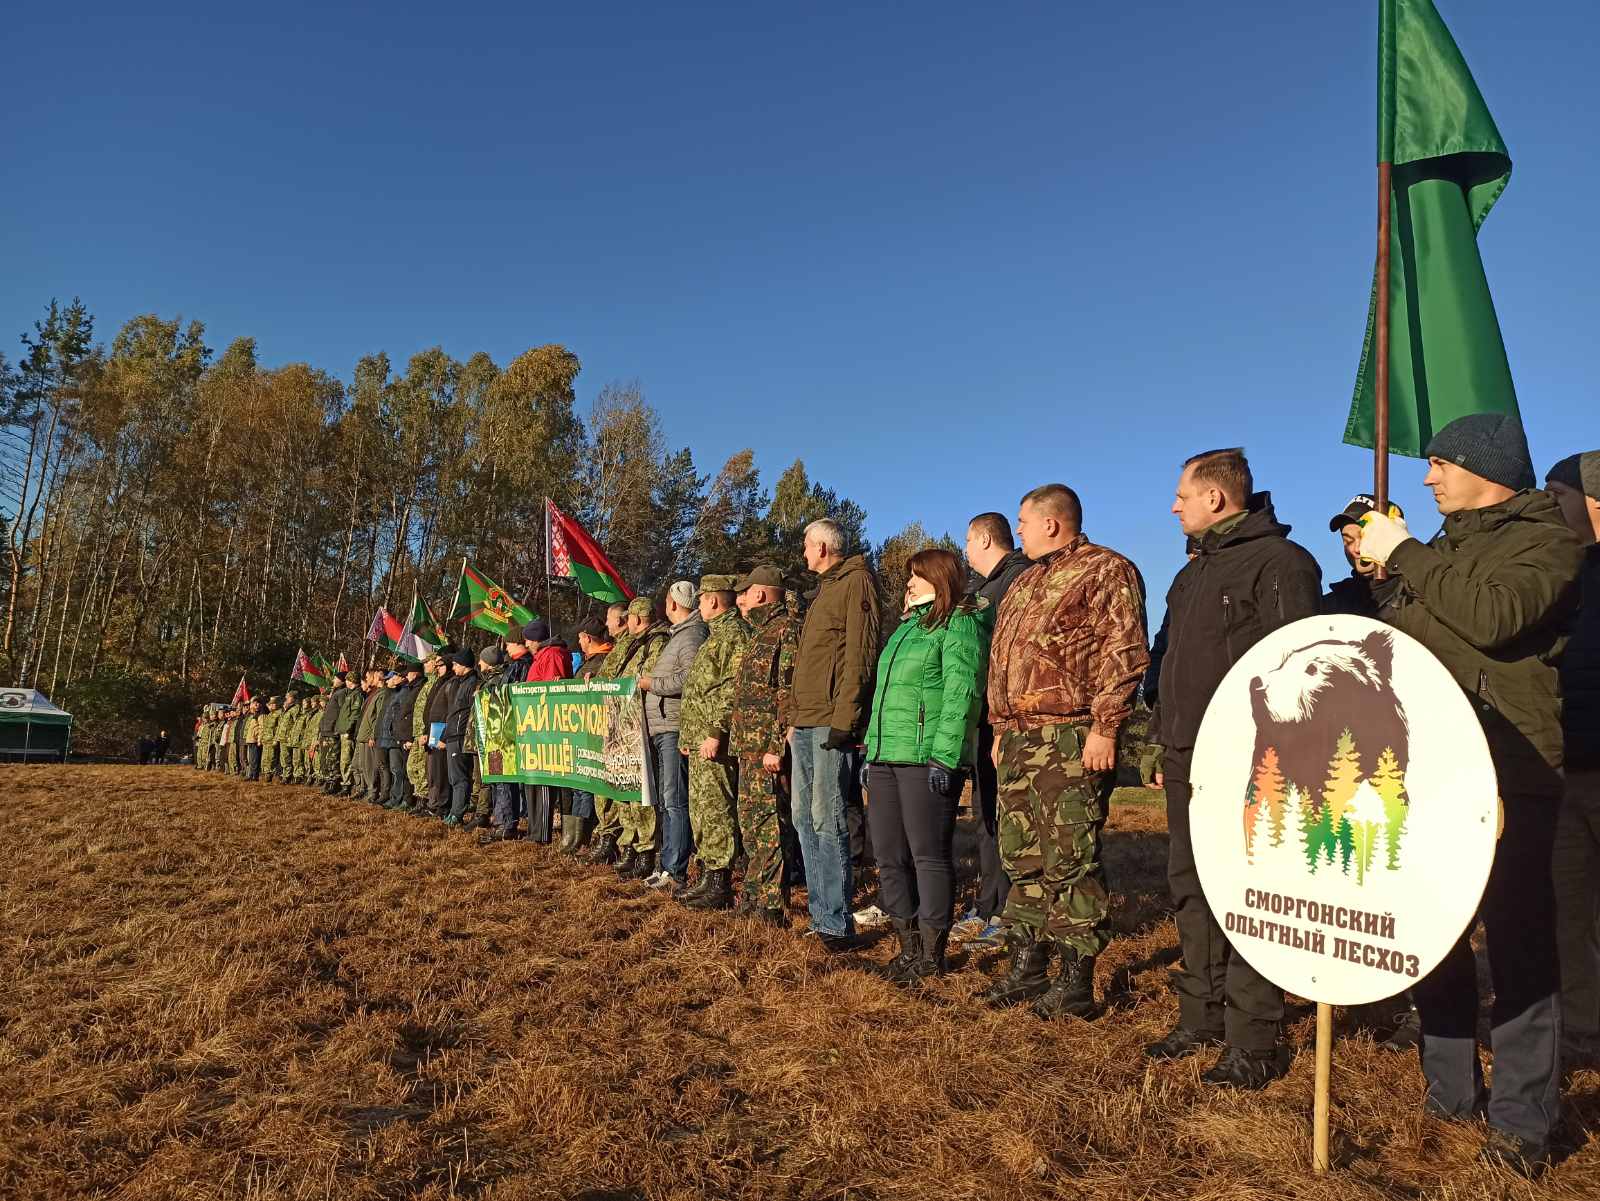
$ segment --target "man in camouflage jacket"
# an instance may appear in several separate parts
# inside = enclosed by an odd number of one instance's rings
[[[1035,998],[1034,1011],[1043,1017],[1094,1014],[1093,965],[1108,940],[1109,895],[1101,861],[1101,834],[1115,777],[1117,739],[1148,664],[1142,589],[1136,568],[1121,555],[1090,542],[1081,532],[1082,510],[1075,492],[1054,483],[1031,491],[1022,499],[1017,528],[1024,552],[1035,564],[1020,575],[1000,605],[991,650],[988,692],[998,779],[999,837],[1002,859],[1012,886],[1005,910],[1012,961],[1006,977],[984,996],[989,1004],[1002,1007]],[[1051,954],[1060,952],[1061,974],[1053,984],[1046,978]]]
[[[788,803],[788,789],[782,782],[783,763],[788,750],[786,733],[791,719],[788,703],[801,624],[798,614],[785,605],[784,579],[775,567],[759,566],[736,583],[752,633],[736,672],[729,730],[730,749],[738,761],[737,817],[747,862],[740,911],[780,926],[785,926],[781,813]]]
[[[629,641],[626,646],[620,642],[607,659],[604,669],[611,667],[612,656],[618,656],[614,675],[618,678],[646,676],[654,668],[670,635],[670,628],[665,621],[657,619],[654,603],[648,597],[636,597],[629,603],[628,614]],[[658,829],[657,812],[653,803],[618,804],[618,815],[621,827],[618,845],[620,856],[616,864],[618,874],[626,878],[644,879],[653,872],[658,848]]]
[[[267,698],[267,710],[260,717],[259,728],[262,750],[261,780],[268,782],[274,782],[278,776],[279,725],[281,716],[278,696],[272,695]]]
[[[708,636],[696,654],[684,684],[679,720],[679,750],[688,760],[690,825],[701,866],[700,882],[679,896],[689,907],[717,911],[733,907],[731,869],[738,837],[735,795],[737,760],[730,750],[729,731],[738,666],[752,633],[735,605],[734,575],[706,575],[701,578],[697,594],[700,616],[707,624]]]

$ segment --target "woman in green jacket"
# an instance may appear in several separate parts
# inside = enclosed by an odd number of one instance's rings
[[[868,817],[872,844],[879,868],[880,905],[890,916],[899,939],[899,953],[888,969],[889,978],[905,985],[943,973],[954,900],[953,836],[956,810],[966,770],[974,763],[976,729],[986,678],[993,611],[981,597],[964,598],[962,561],[946,549],[928,548],[910,558],[905,615],[880,656],[866,742]]]

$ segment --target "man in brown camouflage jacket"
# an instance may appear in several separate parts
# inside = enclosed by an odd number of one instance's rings
[[[786,925],[782,879],[784,865],[779,807],[788,803],[788,789],[781,784],[790,718],[788,700],[801,624],[796,613],[786,606],[782,574],[774,567],[761,565],[734,584],[752,634],[736,672],[729,740],[732,753],[738,757],[738,822],[747,863],[739,912],[782,926]]]
[[[1135,567],[1120,554],[1090,542],[1082,532],[1082,510],[1077,494],[1063,485],[1049,483],[1023,496],[1016,530],[1024,552],[1035,564],[1019,576],[1001,603],[992,640],[988,687],[998,775],[999,840],[1003,864],[1012,884],[1005,911],[1011,956],[1007,975],[984,996],[992,1006],[1012,1005],[1034,998],[1034,1012],[1043,1017],[1094,1015],[1093,963],[1107,943],[1109,898],[1101,860],[1101,834],[1114,781],[1119,730],[1131,711],[1133,695],[1148,666],[1142,585]],[[1052,984],[1046,974],[1054,950],[1060,950],[1061,972]]]

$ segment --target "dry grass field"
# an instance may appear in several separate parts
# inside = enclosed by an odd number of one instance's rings
[[[1422,1118],[1416,1063],[1351,1032],[1335,1050],[1335,1175],[1318,1181],[1310,1173],[1311,1060],[1301,1053],[1290,1077],[1253,1096],[1202,1090],[1198,1062],[1148,1067],[1138,1051],[1176,1016],[1165,984],[1177,943],[1164,903],[1165,824],[1159,807],[1118,804],[1107,839],[1118,935],[1097,979],[1113,1008],[1099,1022],[1044,1025],[1026,1012],[988,1013],[972,999],[1000,960],[993,950],[912,996],[800,937],[724,915],[703,916],[526,842],[485,849],[441,826],[297,789],[240,785],[181,767],[0,768],[0,1198],[583,1198],[1377,1198],[1600,1197],[1600,1075],[1581,1074],[1570,1089],[1567,1158],[1536,1186],[1476,1165],[1477,1132]],[[1303,1049],[1312,1035],[1308,1007],[1296,1006],[1292,1038]]]

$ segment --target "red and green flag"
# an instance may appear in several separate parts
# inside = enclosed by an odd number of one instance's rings
[[[1477,233],[1511,178],[1510,154],[1460,51],[1431,0],[1380,0],[1379,68],[1379,163],[1391,163],[1389,362],[1389,448],[1396,453],[1419,458],[1434,433],[1458,417],[1478,412],[1518,413],[1518,406],[1505,348],[1478,247]],[[1374,286],[1356,387],[1344,437],[1346,443],[1373,448],[1376,424],[1376,290]]]
[[[337,661],[336,668],[337,673],[342,676],[350,671],[347,659],[342,651]]]
[[[469,624],[505,637],[536,617],[535,613],[517,602],[502,588],[463,560],[458,590],[450,620],[464,620]]]
[[[246,681],[245,676],[242,675],[232,699],[231,705],[238,706],[242,704],[246,704],[250,701],[251,697]]]
[[[367,640],[376,644],[402,657],[420,661],[420,656],[412,653],[403,645],[405,626],[381,605],[375,614],[366,636]]]
[[[298,680],[310,687],[322,689],[331,685],[334,669],[323,656],[306,653],[302,648],[297,650],[294,664],[290,676],[291,681]]]
[[[635,594],[595,541],[577,521],[563,513],[548,497],[546,503],[546,523],[548,558],[547,571],[554,578],[567,578],[575,581],[580,591],[592,598],[608,603],[620,603],[633,598]]]

